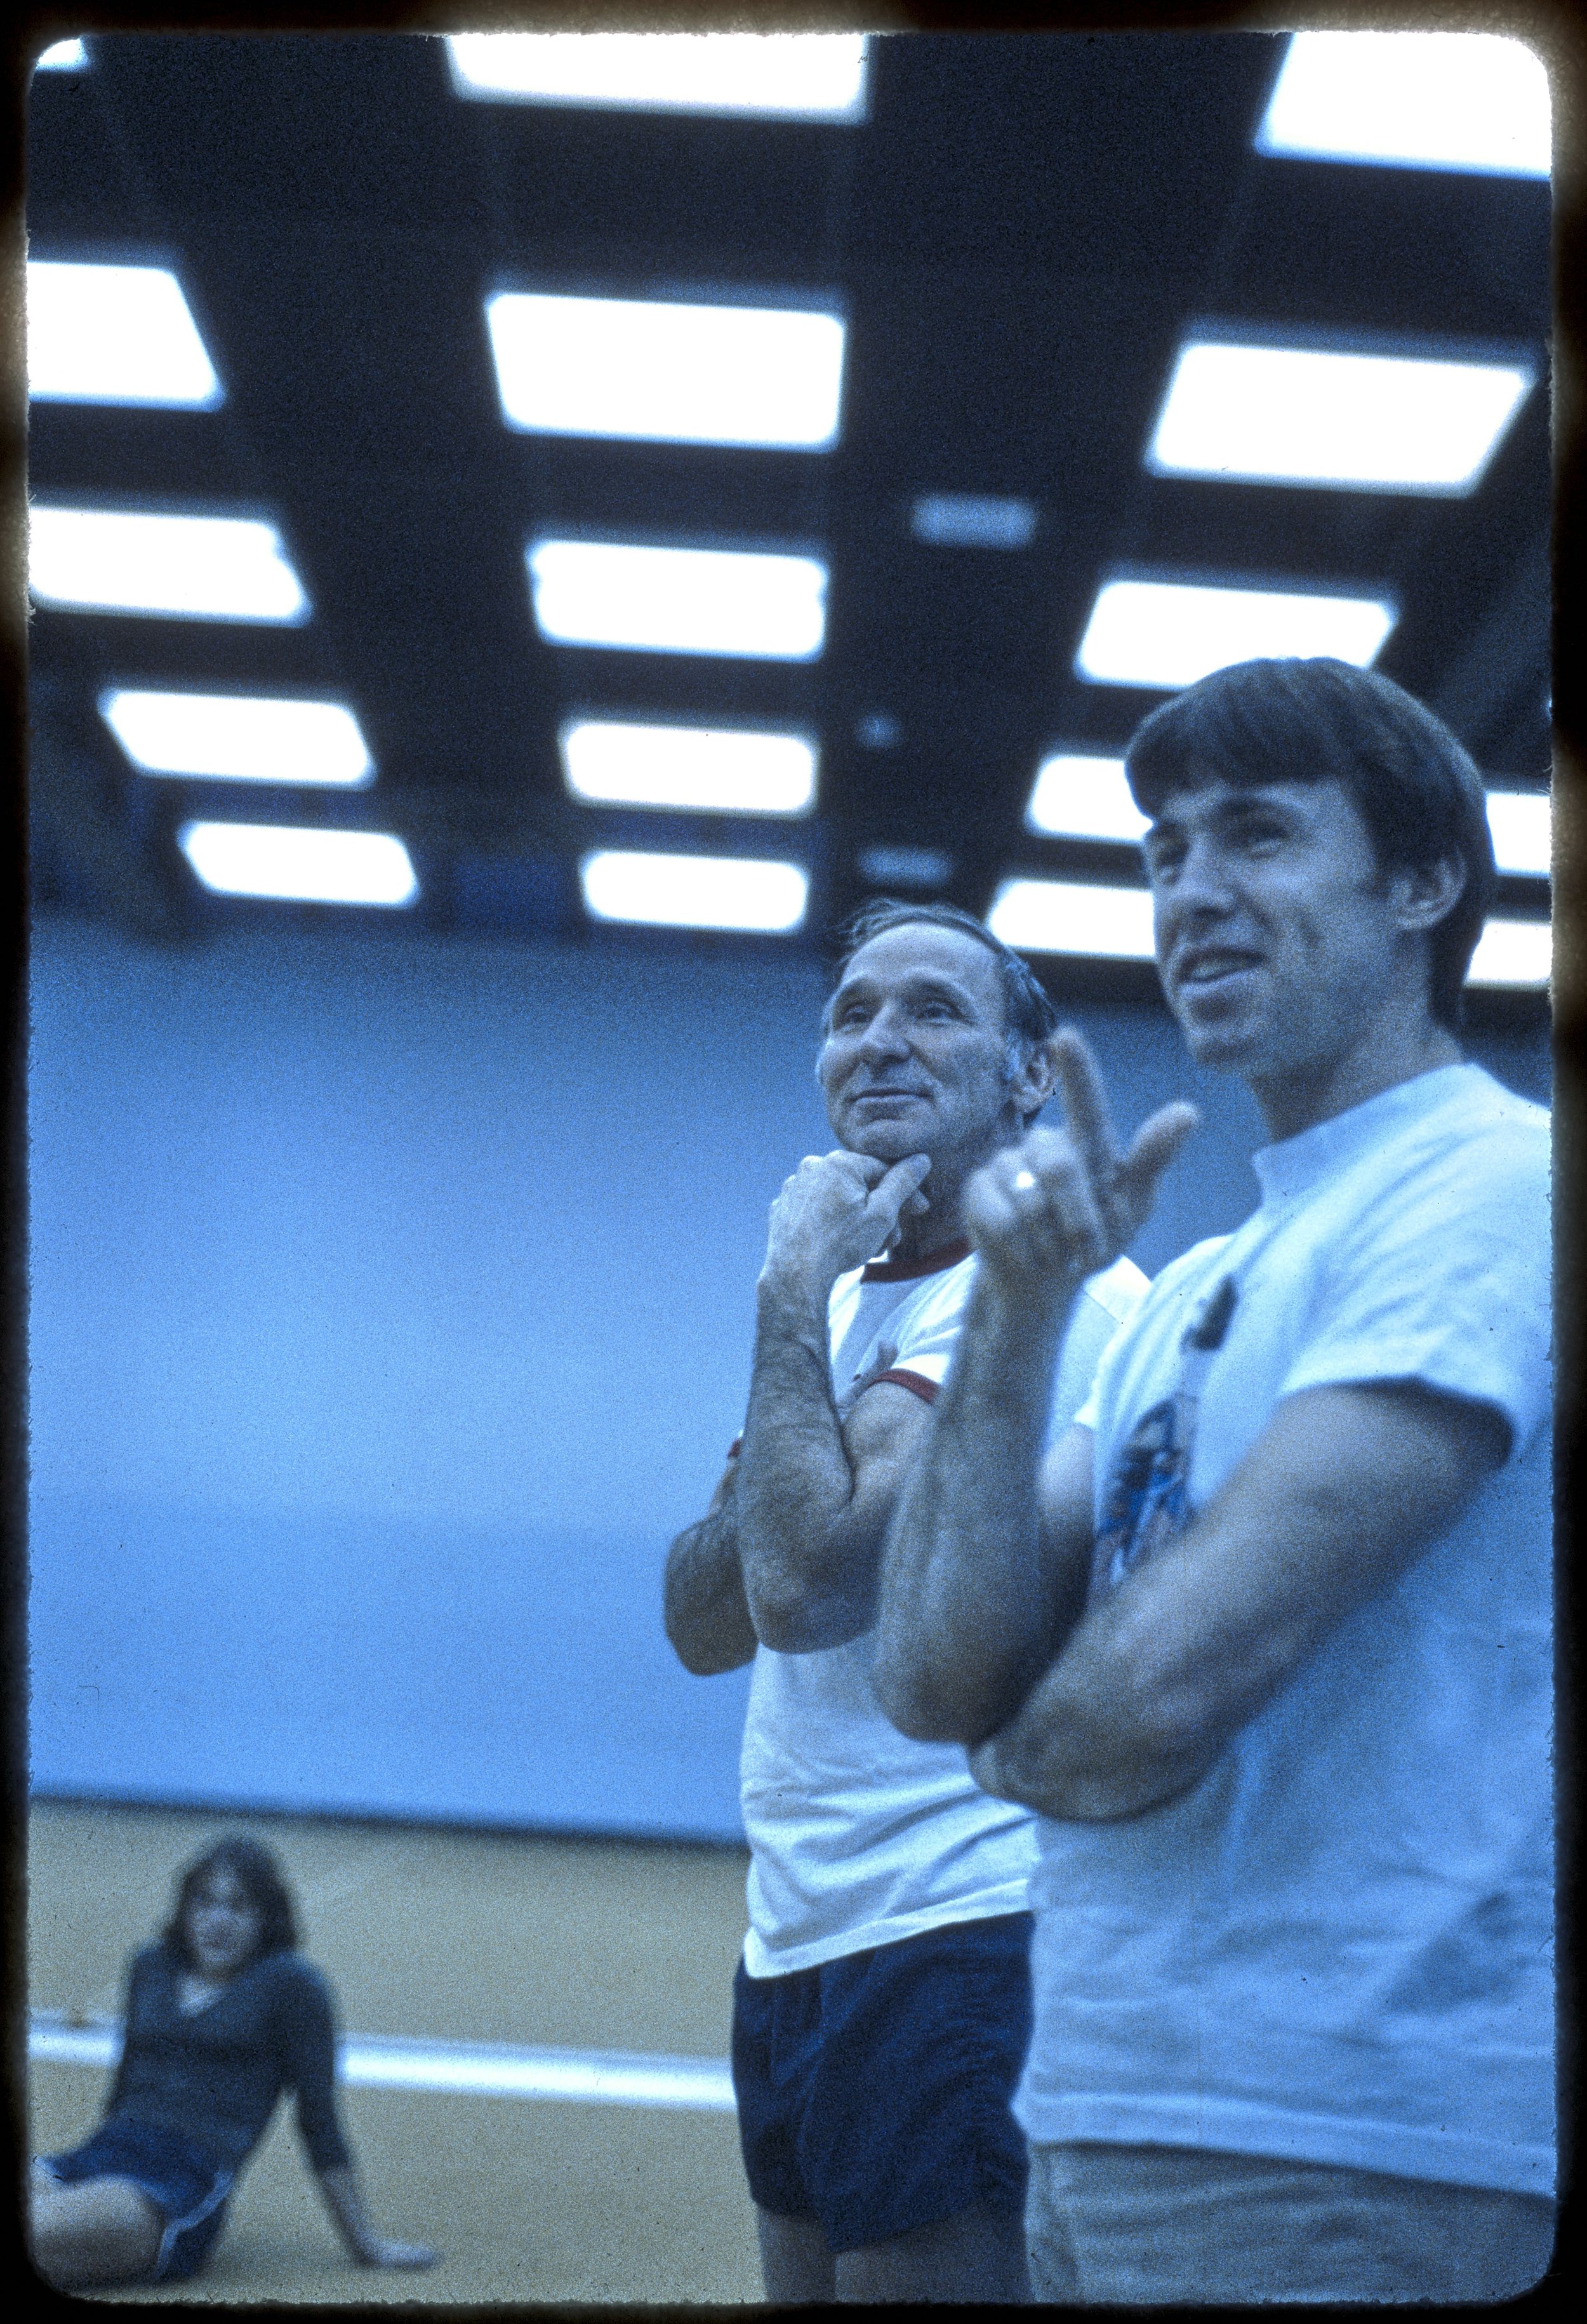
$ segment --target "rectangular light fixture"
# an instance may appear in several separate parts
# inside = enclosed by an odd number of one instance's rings
[[[955,869],[955,858],[944,849],[914,844],[881,843],[860,849],[856,862],[863,880],[874,888],[932,889],[945,885]]]
[[[1488,818],[1499,872],[1507,875],[1548,878],[1551,868],[1551,800],[1547,792],[1510,792],[1490,789],[1487,798]]]
[[[1489,918],[1472,956],[1466,980],[1469,986],[1545,991],[1551,973],[1552,924],[1543,921]]]
[[[1145,461],[1152,473],[1301,485],[1456,495],[1472,492],[1535,380],[1533,368],[1523,364],[1453,361],[1193,339],[1181,349]]]
[[[1001,882],[985,921],[990,932],[1012,948],[1024,952],[1149,961],[1155,958],[1151,895],[1147,889],[1014,877]]]
[[[592,804],[636,806],[680,811],[794,816],[809,813],[815,802],[817,756],[813,743],[795,734],[583,718],[564,725],[559,739],[567,788],[574,797]]]
[[[333,702],[132,689],[111,689],[100,699],[100,712],[134,765],[149,774],[307,786],[364,788],[374,780],[374,769],[356,718],[346,706]]]
[[[1129,844],[1138,842],[1149,822],[1135,806],[1126,781],[1122,758],[1058,752],[1040,763],[1026,816],[1028,828],[1057,836]]]
[[[249,520],[36,506],[30,512],[30,585],[36,599],[48,605],[145,614],[300,624],[309,617],[309,603],[272,524]]]
[[[406,907],[415,901],[420,889],[405,844],[394,835],[370,832],[193,820],[180,828],[177,843],[205,888],[226,895],[387,907]]]
[[[503,415],[519,430],[584,437],[800,449],[827,449],[837,438],[845,328],[838,315],[813,310],[503,292],[486,300],[486,321]]]
[[[1149,821],[1135,806],[1126,781],[1122,759],[1056,752],[1040,764],[1025,820],[1032,831],[1060,837],[1134,844],[1144,835]],[[1498,870],[1508,875],[1547,878],[1550,871],[1551,807],[1547,793],[1490,790],[1486,800]]]
[[[807,661],[820,656],[825,638],[826,566],[809,557],[543,540],[531,544],[526,553],[535,618],[542,634],[552,642],[653,651]]]
[[[88,64],[87,50],[82,38],[70,38],[52,43],[42,51],[37,60],[35,70],[80,70]]]
[[[220,384],[177,278],[170,270],[153,266],[29,261],[26,269],[26,316],[29,391],[32,399],[208,410],[224,401]]]
[[[1547,178],[1551,164],[1551,99],[1546,72],[1538,58],[1520,41],[1495,34],[1403,32],[1303,32],[1293,35],[1255,143],[1261,152],[1333,161]]]
[[[988,495],[932,493],[917,496],[911,507],[911,529],[915,538],[927,545],[1018,549],[1029,546],[1037,530],[1038,511],[1030,502],[1017,498]]]
[[[462,97],[545,104],[854,123],[866,117],[867,40],[864,34],[488,33],[447,36],[453,86]]]
[[[804,869],[788,862],[602,850],[585,856],[579,867],[585,908],[596,919],[657,926],[761,933],[786,933],[803,924],[809,881]]]
[[[1395,624],[1396,613],[1379,599],[1151,580],[1115,579],[1100,589],[1074,664],[1078,675],[1093,682],[1170,689],[1189,686],[1220,668],[1255,658],[1329,656],[1363,668],[1371,664]]]

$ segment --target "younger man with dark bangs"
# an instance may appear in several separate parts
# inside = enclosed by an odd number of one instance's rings
[[[1159,975],[1193,1058],[1245,1077],[1274,1141],[1254,1157],[1262,1201],[1237,1232],[1196,1246],[1162,1273],[1113,1342],[1073,1427],[1044,1461],[1053,1354],[1077,1285],[1121,1249],[1140,1222],[1090,1061],[1068,1036],[1066,1132],[1038,1130],[971,1180],[963,1212],[981,1266],[929,1440],[903,1491],[883,1560],[876,1689],[906,1734],[964,1742],[985,1789],[1038,1811],[1043,1863],[1033,1883],[1035,2031],[1015,2109],[1031,2142],[1030,2228],[1036,2296],[1053,2301],[1499,2301],[1540,2278],[1553,2238],[1548,1117],[1460,1056],[1460,991],[1495,880],[1481,778],[1453,735],[1389,680],[1325,660],[1248,662],[1192,687],[1143,723],[1125,761],[1146,833]]]

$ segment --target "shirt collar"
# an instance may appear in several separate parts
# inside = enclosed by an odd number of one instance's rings
[[[873,1260],[864,1267],[860,1277],[862,1284],[891,1283],[926,1277],[955,1267],[971,1255],[971,1246],[967,1238],[960,1238],[920,1258],[909,1260],[897,1260],[886,1258]]]
[[[1259,1150],[1251,1157],[1265,1205],[1293,1200],[1349,1166],[1385,1139],[1433,1113],[1460,1092],[1488,1084],[1490,1078],[1480,1066],[1462,1061],[1417,1074],[1292,1138]]]

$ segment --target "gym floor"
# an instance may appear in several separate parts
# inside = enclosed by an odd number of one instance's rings
[[[30,2007],[87,2021],[118,2014],[125,1959],[164,1923],[177,1869],[221,1831],[250,1831],[277,1851],[301,1906],[305,1954],[329,1978],[346,2034],[726,2061],[732,1974],[743,1940],[745,1853],[736,1849],[42,1802],[32,1812],[29,1855]],[[385,2233],[434,2243],[443,2258],[426,2274],[364,2271],[347,2259],[301,2159],[288,2100],[243,2178],[211,2266],[190,2283],[100,2294],[134,2302],[742,2303],[762,2300],[753,2222],[731,2111],[438,2090],[352,2087],[340,2098],[373,2223]],[[78,2142],[97,2121],[107,2082],[103,2069],[34,2057],[29,2075],[32,2151],[54,2152]]]

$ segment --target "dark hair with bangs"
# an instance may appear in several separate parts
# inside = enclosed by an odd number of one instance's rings
[[[161,1943],[189,1969],[194,1968],[187,1933],[188,1914],[197,1890],[214,1873],[220,1870],[234,1877],[261,1916],[261,1933],[254,1959],[296,1949],[300,1940],[295,1904],[279,1862],[268,1847],[245,1835],[230,1835],[220,1840],[190,1862],[179,1876],[171,1918],[161,1933]]]
[[[1169,793],[1200,771],[1250,788],[1281,781],[1336,779],[1351,796],[1370,835],[1381,873],[1415,870],[1455,858],[1464,868],[1464,885],[1455,906],[1428,932],[1430,1014],[1452,1031],[1460,1027],[1464,977],[1496,890],[1497,877],[1482,779],[1468,752],[1438,718],[1392,680],[1331,658],[1255,659],[1220,669],[1165,704],[1143,721],[1125,751],[1125,772],[1137,807],[1155,818]]]

